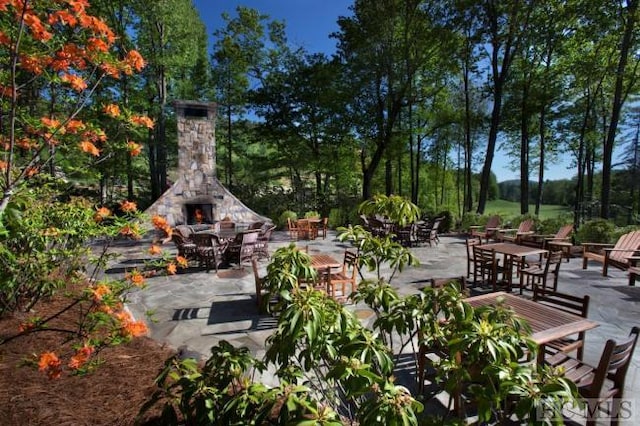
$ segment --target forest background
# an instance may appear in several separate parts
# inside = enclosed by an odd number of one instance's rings
[[[152,116],[156,126],[136,137],[144,155],[133,157],[125,150],[100,152],[88,168],[77,167],[77,158],[72,152],[51,150],[40,153],[47,172],[68,179],[69,193],[93,196],[97,205],[116,205],[121,199],[136,200],[141,208],[151,204],[170,185],[177,160],[176,128],[172,100],[185,99],[218,103],[216,132],[218,177],[235,194],[256,211],[276,219],[284,210],[322,212],[338,224],[353,220],[357,203],[376,193],[405,195],[429,214],[447,210],[455,216],[484,213],[489,200],[503,198],[520,202],[520,214],[538,213],[542,203],[565,205],[573,210],[576,224],[587,214],[636,222],[640,211],[638,168],[640,118],[637,106],[639,52],[637,1],[424,1],[410,0],[354,1],[349,16],[338,17],[337,53],[330,57],[288,44],[285,24],[244,6],[223,17],[225,25],[215,30],[213,47],[197,10],[190,0],[163,0],[152,2],[129,0],[96,0],[89,5],[92,13],[103,18],[114,31],[121,50],[137,49],[148,62],[142,73],[111,80],[106,77],[92,95],[92,104],[117,103]],[[19,97],[35,116],[53,114],[73,103],[73,93],[65,93],[66,103],[43,84]],[[496,150],[508,151],[521,180],[498,183],[491,171]],[[576,170],[568,180],[544,181],[545,172],[559,155],[569,156]],[[118,126],[105,127],[106,137],[126,143],[131,137]],[[23,170],[32,166],[26,145],[14,160]],[[622,161],[614,165],[613,149],[622,154]],[[81,115],[100,115],[89,107]]]

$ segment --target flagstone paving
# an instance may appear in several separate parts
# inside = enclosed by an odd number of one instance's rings
[[[217,276],[215,271],[206,272],[196,268],[171,276],[158,276],[149,279],[147,288],[131,294],[128,307],[137,318],[144,318],[147,313],[151,315],[149,325],[151,337],[180,350],[186,355],[207,359],[211,347],[224,339],[236,346],[246,346],[258,359],[265,354],[265,340],[274,330],[277,321],[272,317],[258,314],[255,302],[255,287],[251,266],[246,266],[245,271],[223,272]],[[601,277],[601,265],[593,263],[583,271],[580,258],[573,258],[568,262],[563,262],[560,271],[558,291],[578,295],[589,294],[591,298],[589,318],[598,322],[600,326],[587,332],[585,360],[596,365],[607,338],[621,339],[627,336],[632,327],[640,324],[640,287],[628,287],[626,272],[611,268],[608,277]],[[450,277],[466,275],[466,251],[463,236],[442,236],[438,246],[415,247],[411,249],[420,261],[420,265],[405,269],[391,282],[401,295],[417,292],[431,277]],[[107,272],[115,275],[143,262],[148,245],[143,241],[121,247],[124,257]],[[322,251],[340,258],[349,245],[338,241],[334,232],[329,232],[328,238],[297,242],[301,246],[308,245],[310,252]],[[636,401],[640,386],[640,350],[636,350],[627,378],[626,395],[638,409],[637,424],[640,424],[640,403]],[[271,250],[291,243],[286,232],[275,232],[270,246]],[[371,313],[363,306],[350,305],[364,322],[371,320]],[[260,379],[267,384],[275,384],[272,373],[267,372]],[[264,275],[268,261],[261,261],[260,266]],[[382,274],[388,277],[390,272],[386,269]]]

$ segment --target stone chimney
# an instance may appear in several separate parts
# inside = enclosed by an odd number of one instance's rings
[[[269,221],[269,219],[261,216],[252,211],[231,194],[218,180],[216,174],[216,151],[215,136],[216,104],[193,101],[175,101],[174,105],[177,117],[178,163],[177,181],[157,200],[145,211],[149,215],[161,215],[173,226],[182,224],[213,223],[227,217],[238,223],[248,223],[256,221]]]

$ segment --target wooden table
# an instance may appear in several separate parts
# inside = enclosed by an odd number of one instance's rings
[[[334,268],[341,267],[342,263],[334,258],[330,255],[325,253],[314,254],[310,255],[311,259],[311,266],[318,270],[329,268]]]
[[[503,242],[499,243],[482,244],[476,247],[486,250],[493,250],[493,251],[504,255],[504,265],[507,276],[507,282],[508,288],[510,291],[512,286],[513,268],[514,264],[522,266],[526,257],[532,255],[542,255],[548,253],[548,250],[539,248],[525,246],[507,242]],[[495,281],[496,276],[492,277]]]
[[[463,299],[474,308],[482,306],[496,305],[499,297],[504,299],[504,306],[512,309],[517,317],[526,320],[532,330],[531,339],[539,345],[538,360],[539,365],[544,361],[544,345],[549,342],[595,328],[600,324],[583,317],[556,309],[515,295],[503,292],[495,292]]]

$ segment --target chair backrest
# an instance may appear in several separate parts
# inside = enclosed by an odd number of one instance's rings
[[[545,267],[545,273],[551,272],[557,274],[563,258],[563,251],[550,251],[547,256]]]
[[[573,231],[573,224],[568,224],[561,227],[556,234],[553,239],[559,240],[563,239],[567,239],[570,236]]]
[[[640,250],[640,229],[623,235],[619,238],[614,247],[614,250],[611,251],[610,258],[616,261],[623,263],[627,263],[629,257],[633,256],[635,251]]]
[[[474,254],[473,247],[476,245],[480,245],[481,243],[481,238],[478,236],[469,236],[466,241],[466,249],[467,257],[468,259],[472,259],[474,258]]]
[[[524,233],[529,232],[533,229],[534,221],[531,219],[525,219],[519,224],[518,228],[517,233]]]
[[[191,237],[194,243],[199,247],[211,247],[213,246],[212,241],[212,236],[214,235],[207,233],[192,233]]]
[[[534,290],[533,299],[534,301],[557,309],[586,318],[588,315],[590,296],[586,295],[582,297],[572,295],[543,289],[537,286],[534,286]]]
[[[472,246],[473,252],[473,260],[479,264],[484,263],[495,263],[495,259],[496,255],[494,250],[481,248],[477,245]]]
[[[609,379],[613,382],[614,390],[620,392],[624,389],[624,384],[627,372],[637,341],[640,328],[633,327],[628,338],[619,344],[615,341],[611,339],[607,341],[589,389],[590,397],[599,397],[602,390],[605,379]]]
[[[192,231],[190,227],[186,225],[177,225],[175,228],[176,231],[181,234],[182,237],[189,240],[192,233]]]
[[[343,271],[342,269],[344,275],[348,275],[349,270],[351,270],[351,277],[354,279],[358,271],[358,255],[350,250],[345,250],[343,264]]]
[[[494,215],[489,217],[485,225],[485,229],[490,228],[498,228],[500,225],[501,219],[499,215]]]
[[[258,222],[254,222],[249,225],[248,230],[261,229],[265,222],[261,221],[256,221]]]

